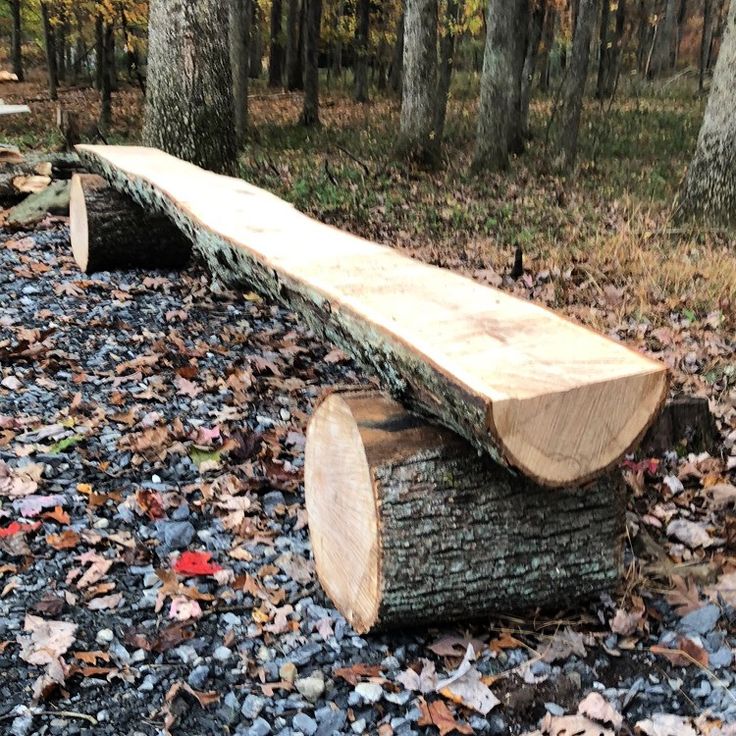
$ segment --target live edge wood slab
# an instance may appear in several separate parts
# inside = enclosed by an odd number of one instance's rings
[[[541,607],[560,610],[615,586],[621,570],[625,519],[625,495],[620,472],[608,473],[585,487],[560,489],[553,493],[525,478],[515,477],[452,432],[411,414],[386,394],[372,389],[331,392],[316,408],[307,428],[305,467],[305,495],[310,536],[318,578],[331,600],[359,633],[382,628],[484,617],[497,613],[526,612]]]
[[[230,286],[247,285],[275,297],[302,316],[308,325],[376,371],[386,387],[410,409],[435,418],[505,465],[516,468],[540,484],[558,487],[588,481],[615,463],[640,438],[659,410],[667,390],[667,374],[664,366],[545,309],[449,271],[419,262],[392,250],[315,221],[278,198],[239,179],[214,174],[152,148],[79,145],[76,149],[85,165],[147,209],[166,214],[189,236],[217,278]]]

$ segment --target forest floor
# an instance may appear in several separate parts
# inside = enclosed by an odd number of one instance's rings
[[[324,94],[323,129],[307,133],[296,126],[298,95],[259,96],[250,101],[255,132],[241,163],[244,177],[279,194],[319,218],[562,311],[667,362],[673,372],[672,393],[708,396],[718,421],[721,440],[712,455],[675,448],[661,458],[630,458],[623,469],[630,491],[625,576],[619,590],[583,607],[516,617],[502,612],[490,622],[358,637],[326,600],[313,575],[301,487],[305,422],[322,388],[359,379],[348,358],[305,331],[295,316],[253,294],[213,293],[198,265],[182,273],[118,273],[81,277],[71,259],[65,218],[49,218],[32,233],[0,231],[0,729],[15,734],[107,734],[304,733],[405,733],[437,727],[443,733],[526,733],[546,717],[546,732],[607,733],[603,726],[556,719],[582,711],[623,734],[736,734],[736,611],[736,523],[733,303],[736,276],[733,242],[726,233],[677,231],[669,226],[669,206],[694,144],[702,106],[686,85],[662,89],[631,91],[608,109],[586,109],[579,175],[570,183],[542,173],[545,101],[534,107],[535,140],[507,174],[475,178],[466,173],[474,126],[471,98],[459,87],[448,120],[452,154],[440,174],[409,170],[391,161],[390,148],[398,118],[395,100],[356,105],[337,92]],[[435,692],[436,681],[459,667],[469,642],[477,654],[472,666],[500,702],[486,717]],[[57,147],[51,102],[31,102],[35,114],[3,125],[2,136],[26,147]],[[140,92],[126,88],[115,96],[114,142],[135,138],[140,124]],[[62,93],[64,104],[94,116],[95,93],[73,89]],[[34,83],[0,86],[5,101],[44,96]],[[507,276],[517,244],[523,247],[525,275],[516,281]]]

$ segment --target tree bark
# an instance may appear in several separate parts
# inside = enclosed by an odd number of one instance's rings
[[[551,72],[550,66],[551,50],[554,44],[555,30],[557,19],[557,8],[552,4],[548,4],[547,7],[542,35],[542,44],[540,72],[540,90],[545,93],[549,91]]]
[[[523,60],[519,65],[519,48],[526,38],[526,30],[520,31],[520,20],[523,15],[522,6],[526,5],[527,0],[498,0],[488,3],[486,18],[486,36],[483,65],[480,87],[480,100],[473,167],[476,172],[497,171],[508,168],[510,146],[517,141],[511,139],[519,132],[511,129],[519,124],[520,89]]]
[[[303,109],[300,121],[303,126],[316,126],[320,125],[319,114],[319,56],[320,32],[322,5],[321,0],[304,0],[306,6],[305,73],[305,89]]]
[[[56,43],[57,63],[58,77],[60,81],[66,82],[67,78],[66,59],[67,55],[67,47],[68,25],[65,9],[61,9],[56,29]]]
[[[48,83],[50,99],[55,102],[58,98],[58,86],[59,84],[57,66],[56,51],[55,32],[52,23],[48,3],[42,1],[40,5],[45,42],[48,77]]]
[[[455,49],[456,33],[461,7],[458,0],[446,0],[444,27],[440,41],[440,59],[438,79],[437,106],[435,121],[435,137],[440,145],[443,138],[450,87],[452,76]]]
[[[11,56],[13,73],[17,75],[18,81],[24,81],[24,74],[22,48],[22,29],[21,6],[21,0],[10,0],[10,4],[12,20]]]
[[[604,93],[606,97],[611,97],[615,92],[618,77],[619,77],[623,54],[623,48],[625,40],[626,20],[627,7],[626,0],[618,0],[615,25],[614,36],[610,55],[605,83]]]
[[[614,587],[622,570],[625,523],[625,494],[619,474],[608,475],[585,488],[569,488],[552,493],[521,477],[514,477],[452,433],[414,416],[384,394],[374,390],[332,392],[317,406],[307,429],[305,468],[305,499],[318,578],[330,598],[359,634],[378,629],[483,617],[499,610],[522,612],[542,607],[564,608]]]
[[[355,37],[354,46],[355,50],[354,71],[354,96],[356,101],[363,103],[368,101],[368,68],[369,46],[370,0],[357,0]]]
[[[536,72],[540,46],[545,20],[548,10],[547,0],[537,0],[531,13],[529,25],[529,32],[521,80],[520,101],[520,125],[521,135],[525,138],[529,138],[529,111],[532,85]]]
[[[736,116],[734,112],[736,108],[736,2],[732,1],[723,34],[720,50],[714,71],[709,97],[698,139],[697,147],[678,197],[676,213],[680,220],[696,219],[718,226],[730,227],[736,225]]]
[[[250,0],[251,10],[251,15],[249,61],[249,79],[259,79],[262,71],[263,42],[261,18],[261,11],[258,0]]]
[[[95,87],[98,91],[102,91],[105,65],[105,50],[104,27],[103,16],[98,14],[95,18]]]
[[[269,74],[268,81],[269,87],[280,87],[282,84],[283,72],[283,58],[284,52],[282,38],[282,0],[272,0],[270,20]]]
[[[240,148],[244,143],[248,120],[248,87],[249,41],[250,19],[251,14],[249,0],[230,0],[229,13],[229,40],[230,60],[232,72],[235,130],[237,144]]]
[[[657,35],[648,72],[653,78],[670,72],[674,66],[677,26],[677,0],[666,0],[665,13],[656,30]]]
[[[403,65],[404,33],[405,11],[403,1],[396,29],[396,33],[389,77],[389,88],[396,94],[400,94],[402,89]]]
[[[553,144],[553,167],[564,173],[570,173],[574,169],[577,153],[578,138],[585,86],[588,71],[590,47],[595,23],[596,9],[596,0],[581,0],[573,41],[571,57],[562,88],[562,101],[558,116]]]
[[[398,154],[423,166],[435,166],[439,158],[439,144],[434,134],[434,120],[436,107],[437,49],[437,30],[438,8],[437,0],[406,0],[404,31],[402,97]]]
[[[529,35],[530,9],[529,4],[530,0],[515,0],[514,5],[513,32],[511,38],[512,52],[512,65],[513,75],[510,80],[511,90],[509,101],[508,140],[508,149],[510,153],[519,154],[524,152],[523,115],[521,97],[525,60]]]
[[[288,0],[287,19],[286,71],[286,89],[290,91],[301,89],[303,86],[302,78],[303,68],[300,57],[299,50],[300,22],[301,13],[300,6],[300,0]]]
[[[16,164],[8,163],[3,163],[0,169],[0,205],[4,206],[17,203],[21,199],[25,197],[26,193],[21,192],[13,182],[17,179],[37,175],[42,171],[46,173],[50,165],[51,171],[50,175],[53,180],[69,180],[74,172],[82,169],[77,154],[61,153],[28,154],[23,161]]]
[[[333,51],[332,65],[335,76],[341,77],[343,69],[343,52],[342,29],[342,22],[345,11],[345,0],[338,0],[337,4],[336,23],[336,29],[337,33]]]
[[[105,21],[103,35],[103,66],[101,96],[101,110],[99,124],[100,129],[103,133],[107,133],[110,128],[112,120],[112,97],[113,77],[114,55],[114,28],[113,24]]]
[[[701,94],[704,90],[705,74],[707,73],[712,38],[713,22],[713,0],[704,0],[703,11],[703,20],[699,60],[699,80],[698,87]]]
[[[148,77],[143,138],[146,145],[158,148],[210,170],[230,173],[234,171],[237,152],[235,129],[232,73],[230,63],[228,32],[223,32],[228,26],[229,17],[228,4],[215,0],[199,0],[195,3],[164,0],[151,0],[149,18],[149,48]]]
[[[609,30],[610,10],[610,0],[602,0],[601,5],[601,11],[598,48],[599,52],[597,77],[595,97],[600,100],[606,98],[607,82],[610,72]]]
[[[102,177],[92,174],[77,174],[72,177],[69,208],[70,222],[70,238],[73,256],[81,271],[87,274],[103,271],[137,268],[173,269],[183,268],[191,256],[192,244],[169,219],[162,215],[147,212],[129,198],[113,190]]]

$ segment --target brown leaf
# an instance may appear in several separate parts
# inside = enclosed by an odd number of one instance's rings
[[[71,529],[67,529],[59,534],[52,534],[47,536],[46,539],[47,543],[55,549],[58,550],[70,549],[76,547],[80,541],[80,537],[78,533]]]
[[[677,648],[669,648],[659,645],[653,645],[650,650],[654,654],[662,656],[669,660],[674,665],[680,667],[686,667],[695,664],[699,665],[703,667],[707,667],[709,659],[707,652],[692,640],[686,637],[678,637],[677,644]]]
[[[380,675],[381,670],[379,665],[370,665],[363,663],[358,663],[345,667],[339,668],[334,671],[334,676],[342,678],[353,686],[359,682],[361,678],[376,677]]]
[[[420,726],[434,726],[439,729],[440,736],[444,736],[453,732],[470,735],[474,733],[472,728],[468,724],[464,724],[457,722],[446,704],[442,701],[438,700],[428,703],[421,699],[419,704],[421,716],[417,723]]]
[[[46,620],[27,613],[24,625],[24,630],[32,635],[28,638],[24,637],[17,639],[22,647],[20,654],[21,659],[31,664],[44,665],[54,662],[67,651],[75,639],[74,635],[77,629],[76,624],[62,621]]]

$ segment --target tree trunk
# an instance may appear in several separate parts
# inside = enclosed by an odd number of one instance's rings
[[[521,154],[524,150],[523,122],[521,96],[522,80],[524,73],[524,66],[528,42],[530,15],[529,0],[515,0],[514,5],[513,32],[511,36],[512,54],[512,76],[510,80],[511,88],[509,102],[508,135],[508,153]]]
[[[398,154],[425,166],[436,166],[439,156],[439,144],[434,135],[434,120],[436,107],[437,43],[438,0],[406,0],[404,32],[402,97]]]
[[[302,89],[302,68],[299,57],[299,21],[301,14],[299,0],[288,0],[288,7],[286,15],[286,90]]]
[[[680,54],[680,47],[687,14],[687,0],[680,0],[677,16],[676,31],[676,40],[673,66],[677,66]]]
[[[596,91],[595,97],[600,100],[606,98],[607,80],[610,74],[609,28],[610,10],[610,0],[602,0],[601,5],[601,11],[598,48],[599,52]]]
[[[614,94],[620,71],[623,55],[623,48],[625,40],[626,18],[627,7],[626,0],[618,0],[613,43],[612,44],[604,88],[604,93],[606,97],[610,97]]]
[[[75,83],[79,82],[81,78],[83,61],[85,56],[84,18],[81,9],[75,6],[74,15],[75,13],[76,31],[75,49],[74,60],[72,70]]]
[[[439,624],[447,620],[487,617],[495,611],[524,612],[541,607],[564,608],[613,588],[622,570],[626,496],[619,473],[609,474],[588,487],[561,489],[553,493],[521,477],[511,475],[450,432],[409,414],[402,406],[376,390],[332,392],[317,407],[308,425],[305,458],[305,497],[317,575],[329,597],[358,633],[396,626]]]
[[[480,85],[480,100],[473,169],[477,172],[497,171],[507,169],[509,162],[509,148],[512,141],[512,126],[519,123],[519,116],[514,107],[520,105],[516,87],[520,85],[521,70],[518,63],[518,45],[522,42],[514,36],[519,33],[520,6],[526,4],[526,0],[497,0],[488,4],[486,18],[486,35],[483,68]],[[521,37],[527,38],[525,31]]]
[[[67,78],[67,70],[66,65],[67,49],[68,23],[66,17],[66,11],[62,12],[56,27],[56,41],[57,63],[58,77],[60,81],[66,82]]]
[[[304,0],[306,14],[305,55],[306,59],[305,70],[305,90],[303,108],[300,123],[305,126],[316,126],[320,125],[319,114],[319,56],[320,32],[322,5],[321,0]]]
[[[700,50],[699,59],[699,90],[702,94],[704,87],[705,75],[707,71],[712,37],[713,23],[713,0],[704,0],[703,11],[703,21]]]
[[[676,211],[679,220],[697,219],[717,226],[733,227],[736,223],[736,116],[734,112],[736,108],[736,2],[732,1],[726,22],[703,121],[700,131],[696,150],[679,195]]]
[[[656,30],[657,35],[649,68],[649,75],[653,77],[668,73],[673,69],[674,64],[677,26],[677,0],[666,0],[666,4],[664,17],[659,23]]]
[[[332,66],[335,76],[341,77],[343,69],[343,52],[342,29],[342,22],[345,11],[345,0],[338,0],[336,18],[336,37],[333,51]]]
[[[435,137],[440,145],[443,138],[453,66],[453,59],[455,51],[456,29],[458,24],[461,7],[458,0],[447,0],[445,11],[445,21],[440,43],[440,59],[438,79],[437,104],[435,123]]]
[[[263,42],[261,18],[261,11],[258,0],[250,0],[251,10],[251,15],[249,59],[249,79],[259,79],[262,71]]]
[[[396,94],[400,94],[402,89],[403,65],[404,41],[404,32],[405,14],[404,5],[403,2],[397,24],[395,40],[389,77],[389,88]]]
[[[56,60],[56,55],[55,32],[51,20],[49,7],[46,2],[41,2],[40,5],[45,42],[48,77],[49,94],[52,101],[58,100],[58,87],[59,83]]]
[[[542,35],[542,46],[540,72],[540,90],[546,94],[549,90],[551,75],[550,63],[551,57],[551,50],[554,44],[555,30],[557,19],[557,10],[554,5],[548,3],[544,23]]]
[[[22,29],[21,6],[21,0],[10,0],[12,20],[11,56],[13,73],[17,75],[18,81],[24,81],[24,75],[22,51]]]
[[[166,216],[147,212],[129,198],[113,190],[102,177],[92,174],[77,174],[72,177],[69,208],[70,224],[70,238],[74,259],[82,272],[88,274],[103,271],[136,268],[177,269],[185,266],[190,257],[192,244]]]
[[[149,16],[149,46],[148,77],[143,138],[146,145],[159,148],[207,169],[229,173],[234,171],[237,149],[235,130],[232,74],[230,63],[228,35],[222,31],[228,27],[229,15],[228,4],[215,0],[200,0],[196,4],[182,3],[172,4],[166,0],[151,0]]]
[[[230,59],[232,72],[235,130],[236,139],[238,147],[242,146],[244,142],[248,119],[248,79],[250,11],[249,0],[230,0],[229,11],[229,41]]]
[[[368,102],[368,77],[369,43],[370,5],[370,0],[357,0],[355,38],[354,47],[355,51],[354,70],[354,95],[356,102]]]
[[[581,0],[573,41],[571,57],[562,88],[562,100],[556,124],[555,139],[553,143],[553,167],[566,174],[572,172],[576,162],[578,138],[585,86],[588,71],[590,47],[595,24],[596,8],[596,0]]]
[[[535,77],[541,39],[548,7],[546,0],[537,0],[532,11],[529,24],[529,31],[521,81],[520,98],[520,125],[521,135],[525,138],[529,138],[529,111],[532,83]]]
[[[282,84],[283,72],[283,57],[284,53],[282,39],[282,0],[272,0],[270,20],[270,39],[269,62],[269,74],[268,81],[269,87],[280,87]]]
[[[102,15],[95,16],[95,87],[98,91],[102,91],[105,65],[105,50],[104,23]]]
[[[647,59],[650,35],[651,31],[649,21],[648,0],[639,0],[638,13],[638,32],[637,55],[637,68],[641,74],[646,74]]]
[[[103,47],[103,67],[101,97],[101,110],[99,124],[100,129],[103,133],[107,133],[110,129],[112,118],[112,96],[114,56],[114,47],[113,43],[114,35],[114,26],[110,22],[105,22],[103,36],[104,40]]]

